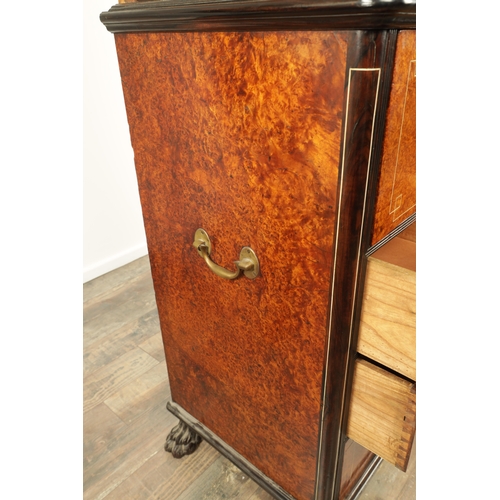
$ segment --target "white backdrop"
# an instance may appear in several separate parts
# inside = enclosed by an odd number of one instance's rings
[[[83,114],[84,150],[83,179],[83,282],[88,281],[147,254],[146,242],[128,127],[113,36],[99,20],[99,14],[112,6],[115,2],[108,0],[84,0],[84,86],[84,110]]]

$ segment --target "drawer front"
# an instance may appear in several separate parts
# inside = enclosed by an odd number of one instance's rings
[[[282,33],[127,34],[116,38],[152,268],[173,400],[296,498],[313,498],[314,491],[332,262],[344,91],[347,35],[338,32]],[[258,256],[261,274],[255,279],[227,280],[214,275],[192,245],[196,230],[201,227],[209,234],[212,244],[211,259],[219,265],[232,270],[243,246],[251,247]]]
[[[358,352],[411,379],[416,381],[416,273],[413,267],[409,269],[408,260],[415,262],[415,243],[407,240],[396,238],[382,249],[389,255],[401,259],[400,265],[388,262],[381,253],[376,252],[377,258],[370,257],[368,261],[358,342]]]
[[[416,402],[416,387],[415,383],[408,381],[364,360],[357,360],[355,367],[347,432],[349,437],[366,448],[404,471],[406,470],[413,442],[415,432]]]

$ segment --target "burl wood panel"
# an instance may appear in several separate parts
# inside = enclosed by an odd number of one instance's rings
[[[398,36],[391,92],[388,109],[376,205],[376,209],[372,239],[372,246],[380,240],[416,211],[416,31],[400,31]]]
[[[331,275],[345,71],[347,33],[334,32],[263,33],[116,34],[116,39],[158,307],[167,359],[173,400],[299,500],[313,498],[323,369]],[[191,244],[197,227],[205,228],[213,242],[212,258],[217,264],[232,269],[242,246],[252,246],[260,261],[262,274],[256,279],[223,280],[213,274]]]

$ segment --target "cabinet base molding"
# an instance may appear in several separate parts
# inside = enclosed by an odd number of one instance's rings
[[[165,445],[165,451],[170,452],[174,458],[181,458],[184,456],[192,454],[198,447],[202,440],[201,437],[182,421],[180,421],[171,431],[167,437]]]
[[[238,467],[271,495],[278,500],[296,500],[271,479],[264,474],[254,466],[246,459],[231,447],[200,422],[174,402],[167,402],[167,409],[199,436],[212,446],[224,456]]]

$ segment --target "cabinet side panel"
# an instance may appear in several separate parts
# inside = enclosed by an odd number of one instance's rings
[[[372,239],[372,246],[381,240],[416,211],[416,31],[400,31],[398,35],[391,92],[388,109],[378,190],[373,234]]]
[[[343,105],[347,34],[338,32],[262,33],[160,33],[115,35],[125,97],[173,400],[297,499],[313,499],[318,443],[323,366],[337,202],[336,197]],[[202,226],[212,238],[212,260],[231,270],[242,246],[250,246],[260,259],[261,275],[253,281],[243,277],[230,282],[213,275],[193,246],[194,232]]]

